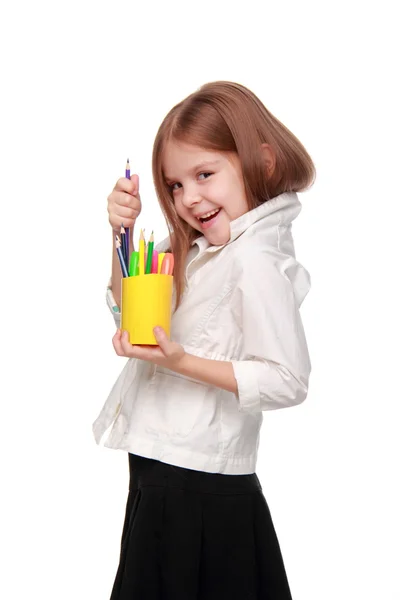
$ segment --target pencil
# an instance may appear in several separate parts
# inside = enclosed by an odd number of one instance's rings
[[[128,272],[121,249],[121,243],[119,238],[117,234],[116,237],[116,248],[118,255],[123,276],[124,277],[128,277]]]
[[[153,231],[150,236],[148,245],[147,254],[146,270],[146,274],[151,274],[152,262],[153,254],[154,240],[154,236]]]
[[[129,228],[127,228],[126,231],[126,251],[127,267],[129,270],[130,245],[130,241],[129,239],[130,235]],[[125,177],[130,180],[130,170],[129,157],[127,160],[125,171]]]
[[[124,224],[121,224],[120,233],[121,245],[121,249],[124,259],[126,266],[128,265],[128,259],[126,241],[126,231],[123,225]]]
[[[144,275],[145,273],[145,242],[143,230],[142,229],[140,233],[139,244],[139,275]]]

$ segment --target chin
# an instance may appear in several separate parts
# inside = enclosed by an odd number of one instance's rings
[[[218,246],[221,245],[225,244],[229,241],[230,237],[230,232],[226,234],[222,233],[216,233],[218,232],[213,233],[209,232],[211,233],[209,235],[205,234],[205,236],[209,242],[210,244]]]

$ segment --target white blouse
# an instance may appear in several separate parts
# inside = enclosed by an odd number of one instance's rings
[[[247,474],[255,472],[260,430],[264,411],[297,405],[306,398],[311,365],[299,309],[310,288],[310,274],[296,259],[290,225],[302,209],[296,193],[284,193],[250,211],[231,223],[231,238],[224,246],[211,246],[203,236],[196,240],[189,254],[186,269],[187,286],[181,304],[172,316],[171,339],[181,344],[188,353],[205,358],[232,362],[238,389],[237,395],[138,359],[129,359],[114,385],[102,410],[93,425],[94,436],[98,445],[107,429],[111,428],[104,445],[186,468],[214,473]],[[107,300],[118,327],[120,322],[120,314],[109,288]],[[168,239],[156,248],[163,252],[168,246]]]

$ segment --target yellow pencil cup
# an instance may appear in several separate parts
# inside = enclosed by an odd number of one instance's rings
[[[152,329],[157,326],[161,326],[170,337],[172,302],[173,276],[161,274],[147,274],[122,278],[121,317],[121,329],[128,331],[131,344],[146,345],[158,345]]]

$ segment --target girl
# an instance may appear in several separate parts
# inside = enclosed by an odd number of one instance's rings
[[[296,193],[311,187],[316,173],[311,158],[297,138],[269,112],[253,93],[236,83],[218,82],[203,86],[171,110],[159,128],[153,148],[153,173],[156,191],[170,231],[170,237],[157,250],[174,252],[175,305],[170,340],[160,328],[154,330],[159,347],[130,346],[126,332],[117,331],[112,341],[117,354],[129,358],[93,428],[97,444],[109,426],[113,425],[105,445],[129,452],[130,485],[122,537],[120,562],[111,596],[112,600],[240,600],[250,599],[289,600],[291,596],[277,537],[255,468],[263,412],[300,404],[306,397],[311,366],[299,309],[310,287],[310,276],[296,259],[290,225],[302,209]],[[141,208],[137,176],[119,180],[108,199],[109,220],[115,232],[122,223],[132,231]],[[107,298],[118,327],[121,275],[117,255],[113,249],[113,270]]]

